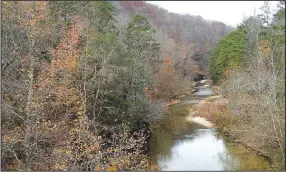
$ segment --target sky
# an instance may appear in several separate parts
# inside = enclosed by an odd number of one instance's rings
[[[236,27],[242,20],[244,16],[249,16],[254,14],[254,10],[256,9],[256,13],[260,12],[259,8],[263,5],[264,1],[148,1],[148,3],[154,4],[167,10],[170,12],[181,14],[199,15],[205,19],[219,21],[231,26]],[[271,9],[275,10],[277,5],[277,1],[270,1]]]

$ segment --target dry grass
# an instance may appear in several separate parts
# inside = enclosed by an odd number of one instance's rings
[[[207,119],[208,120],[213,122],[216,126],[216,128],[220,128],[229,127],[229,125],[234,123],[234,116],[230,114],[227,108],[227,105],[228,101],[220,96],[211,96],[202,101],[197,105],[194,107],[198,110],[197,111],[193,116],[199,116]]]
[[[220,108],[222,108],[218,105],[214,103],[211,103],[207,102],[203,104],[198,107],[198,110],[196,114],[194,115],[197,116],[198,116],[206,118],[210,120],[211,120],[213,116],[214,116],[216,112],[220,111]]]
[[[246,72],[235,72],[225,81],[220,85],[221,91],[230,101],[228,107],[232,114],[236,116],[237,120],[236,124],[232,126],[229,132],[245,144],[260,151],[264,154],[271,156],[271,158],[277,165],[273,168],[281,169],[284,164],[285,144],[285,96],[285,90],[284,92],[285,84],[281,82],[286,80],[277,75],[274,75],[272,71],[264,67],[257,68],[253,67],[253,70]]]

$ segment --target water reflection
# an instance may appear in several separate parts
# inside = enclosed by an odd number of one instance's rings
[[[228,160],[231,159],[225,156],[221,156],[221,160],[226,162],[223,163],[227,164],[228,168],[225,169],[229,170],[227,169],[240,170],[270,170],[270,164],[268,160],[263,157],[256,154],[256,153],[240,144],[235,143],[230,140],[229,139],[222,136],[219,136],[225,140],[225,146],[229,157],[230,155],[232,160],[233,161]]]
[[[150,144],[150,156],[152,163],[159,166],[160,170],[171,170],[175,171],[186,170],[233,170],[265,170],[269,168],[269,163],[264,158],[259,156],[242,146],[231,142],[221,136],[213,129],[207,129],[194,123],[189,123],[185,121],[185,116],[188,112],[187,107],[196,103],[204,97],[211,94],[211,88],[201,88],[195,95],[181,99],[181,102],[170,106],[168,111],[166,114],[164,119],[154,126]]]
[[[175,143],[171,149],[172,155],[167,159],[159,159],[158,164],[161,170],[225,170],[225,164],[221,160],[219,155],[226,154],[226,150],[222,139],[217,139],[213,133],[212,129],[201,129],[196,131],[195,137],[189,137],[182,140],[176,140]]]
[[[165,171],[198,170],[202,171],[209,170],[228,170],[266,170],[269,168],[269,164],[264,158],[259,156],[242,146],[235,143],[225,141],[225,140],[216,136],[216,131],[212,129],[198,129],[191,131],[194,133],[184,135],[184,137],[167,142],[162,138],[160,147],[155,151],[156,160],[157,164],[161,170]]]
[[[212,94],[212,89],[209,87],[204,88],[206,87],[200,87],[198,92],[196,92],[192,95],[201,96],[207,96]]]

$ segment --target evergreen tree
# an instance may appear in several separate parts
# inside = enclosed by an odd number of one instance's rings
[[[139,15],[135,15],[129,23],[126,29],[124,43],[126,44],[127,48],[132,54],[130,58],[130,64],[132,65],[129,71],[129,76],[127,84],[124,90],[125,94],[125,99],[129,100],[133,108],[129,109],[127,113],[131,115],[131,118],[137,119],[141,116],[149,112],[145,110],[149,108],[146,107],[148,101],[146,93],[144,90],[145,87],[152,85],[151,77],[150,72],[154,64],[153,62],[158,58],[158,54],[159,44],[154,41],[153,34],[155,31],[151,26],[145,17]]]

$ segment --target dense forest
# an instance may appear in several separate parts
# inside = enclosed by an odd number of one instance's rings
[[[150,165],[147,145],[154,125],[163,117],[167,102],[183,94],[189,93],[194,82],[207,77],[221,87],[223,95],[230,100],[229,112],[224,120],[235,117],[236,121],[233,125],[224,126],[266,153],[272,154],[279,167],[285,160],[285,48],[285,2],[281,1],[279,8],[271,21],[268,3],[263,6],[263,14],[246,18],[236,29],[216,21],[208,21],[199,16],[181,15],[169,12],[161,8],[142,1],[5,1],[1,5],[2,20],[1,37],[2,58],[1,65],[1,170],[66,170],[93,171],[106,170],[110,171],[127,170],[158,170]],[[253,133],[245,132],[251,129]]]

